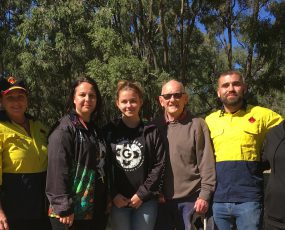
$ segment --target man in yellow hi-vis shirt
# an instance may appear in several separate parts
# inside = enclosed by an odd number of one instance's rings
[[[247,230],[256,230],[261,229],[262,221],[263,180],[262,171],[260,165],[260,150],[266,134],[268,130],[282,121],[282,117],[278,114],[268,109],[261,107],[247,104],[244,97],[247,87],[240,73],[236,71],[227,71],[219,76],[217,94],[223,104],[222,109],[214,112],[205,118],[210,130],[212,141],[213,141],[216,160],[217,185],[214,197],[213,212],[215,222],[219,230],[230,230],[232,225],[236,225],[238,229]]]

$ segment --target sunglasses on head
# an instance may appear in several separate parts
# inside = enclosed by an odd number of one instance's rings
[[[161,96],[166,100],[168,100],[172,98],[173,95],[174,99],[180,99],[181,98],[183,94],[186,94],[184,93],[175,93],[171,94],[162,94]]]

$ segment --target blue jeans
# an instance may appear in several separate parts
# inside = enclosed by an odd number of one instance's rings
[[[216,225],[219,230],[230,230],[232,225],[236,225],[238,230],[258,230],[262,229],[262,212],[263,208],[261,202],[255,202],[233,203],[216,203],[216,201],[213,205],[213,212],[214,220]]]
[[[111,213],[111,224],[112,230],[153,230],[155,223],[157,215],[157,201],[155,200],[149,200],[151,201],[144,202],[138,209],[130,208],[117,208],[117,207],[113,205]]]

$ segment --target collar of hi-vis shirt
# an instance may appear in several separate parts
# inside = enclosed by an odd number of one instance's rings
[[[246,100],[244,100],[242,106],[236,111],[232,113],[228,112],[225,111],[225,108],[223,104],[220,111],[220,115],[219,115],[220,117],[224,116],[225,113],[234,114],[238,113],[240,111],[246,111],[247,109],[247,104]]]

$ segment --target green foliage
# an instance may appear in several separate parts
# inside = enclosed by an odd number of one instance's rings
[[[162,83],[173,78],[182,81],[190,95],[189,108],[193,113],[203,116],[218,106],[216,98],[216,83],[219,73],[233,67],[238,68],[244,75],[250,86],[251,98],[265,106],[280,112],[284,110],[282,106],[285,77],[285,45],[285,1],[253,0],[219,0],[207,1],[141,0],[137,1],[131,0],[48,0],[28,1],[10,0],[0,2],[0,73],[9,72],[25,79],[30,89],[30,112],[48,124],[53,124],[65,111],[65,103],[72,81],[82,73],[87,73],[98,82],[104,101],[104,119],[101,124],[119,114],[114,104],[117,81],[124,79],[140,82],[145,91],[144,105],[142,115],[145,119],[150,119],[161,112],[157,98],[160,93]],[[264,12],[271,16],[264,16]]]
[[[285,95],[284,91],[272,90],[270,90],[265,96],[261,94],[258,94],[257,97],[258,103],[262,106],[269,107],[275,111],[276,112],[280,114],[284,117],[285,117],[285,112],[284,108],[285,100]]]

